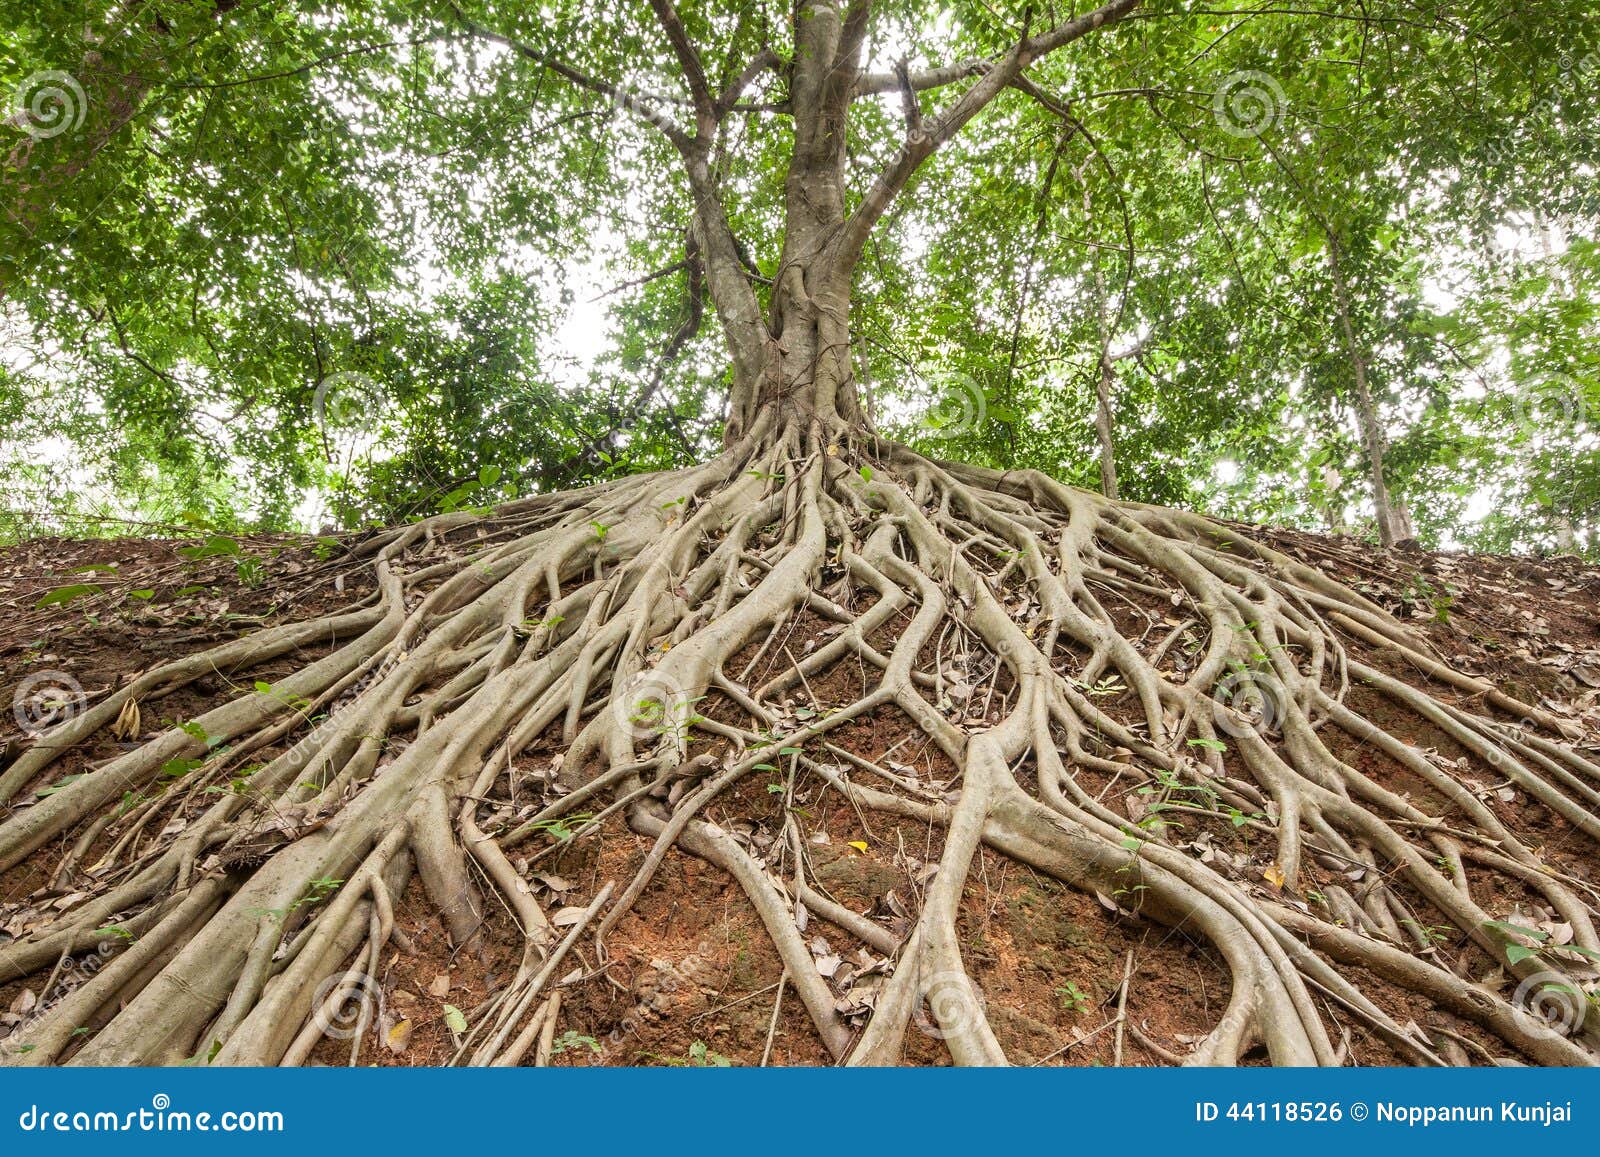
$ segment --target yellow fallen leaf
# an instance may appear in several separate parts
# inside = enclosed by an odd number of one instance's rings
[[[868,843],[865,841],[849,841],[848,846],[856,849],[864,854],[868,849]]]
[[[1286,882],[1286,876],[1282,869],[1275,863],[1263,870],[1262,878],[1276,889],[1282,889]]]
[[[385,1036],[385,1045],[390,1051],[398,1054],[404,1051],[408,1046],[414,1025],[411,1020],[407,1019],[401,1021],[393,1026]]]
[[[131,698],[126,701],[110,729],[113,737],[119,740],[135,739],[141,727],[141,713],[137,701]]]

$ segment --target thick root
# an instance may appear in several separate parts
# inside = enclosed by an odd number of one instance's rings
[[[1399,1022],[1361,987],[1373,975],[1492,1034],[1511,1056],[1551,1065],[1600,1060],[1595,889],[1528,847],[1483,798],[1472,773],[1509,782],[1589,841],[1600,841],[1600,764],[1571,722],[1455,671],[1380,607],[1271,549],[1193,515],[1101,499],[1038,476],[941,465],[861,433],[757,424],[743,441],[706,466],[519,501],[484,517],[447,515],[372,541],[378,602],[323,621],[280,627],[156,669],[35,742],[0,778],[0,801],[22,801],[0,827],[0,870],[65,847],[49,873],[76,901],[0,952],[0,983],[56,973],[79,953],[100,952],[109,963],[0,1043],[8,1064],[303,1063],[398,934],[392,907],[415,871],[458,951],[482,940],[487,912],[502,904],[526,938],[521,968],[461,1035],[460,1063],[510,1064],[550,1058],[564,983],[604,982],[556,975],[584,932],[605,961],[607,938],[679,848],[723,870],[750,898],[812,1028],[837,1061],[897,1064],[912,1023],[942,1040],[957,1063],[1006,1063],[957,933],[970,867],[985,847],[1077,889],[1128,897],[1131,911],[1210,945],[1232,976],[1224,1013],[1182,1061],[1226,1065],[1261,1047],[1275,1064],[1341,1064],[1326,1010],[1336,1005],[1418,1065],[1460,1060],[1461,1045]],[[904,938],[821,893],[805,877],[801,819],[786,809],[784,836],[759,857],[706,817],[750,772],[782,765],[785,806],[805,778],[867,812],[917,819],[942,833],[938,863]],[[577,840],[615,814],[655,844],[635,876],[600,891],[573,930],[553,929],[509,852],[546,831]],[[250,689],[40,798],[51,767],[140,701],[161,696],[213,670]],[[902,711],[958,770],[946,799],[833,743],[829,732],[880,711]],[[853,1027],[802,935],[809,914],[895,959],[864,1028]],[[561,791],[521,824],[488,824],[496,800],[516,795],[518,754],[559,735]],[[1410,745],[1356,709],[1355,686],[1447,737],[1467,754],[1452,762]],[[1273,859],[1257,876],[1195,849],[1242,830],[1267,842]],[[1350,761],[1359,743],[1429,787],[1428,804],[1389,789]],[[862,671],[863,695],[845,707],[823,708],[811,685],[840,662]],[[329,651],[264,691],[249,668],[315,642]],[[1562,937],[1482,905],[1508,891],[1549,912]],[[785,640],[802,613],[832,624],[816,649],[796,657]],[[357,1021],[349,1059],[357,1058],[371,1018]],[[1152,626],[1134,637],[1112,607]],[[814,704],[797,721],[785,696]],[[1499,972],[1502,986],[1462,979]]]

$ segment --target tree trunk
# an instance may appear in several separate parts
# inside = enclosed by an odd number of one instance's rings
[[[847,112],[859,65],[861,28],[849,26],[833,7],[806,4],[796,25],[796,53],[790,76],[790,101],[795,137],[786,183],[783,243],[754,371],[735,375],[727,434],[730,442],[748,430],[763,409],[780,421],[796,420],[829,428],[866,425],[854,381],[849,318],[852,274],[857,253],[842,245],[845,219],[844,175]],[[712,295],[722,310],[718,281],[712,281]],[[727,271],[743,280],[742,268]]]
[[[1366,359],[1357,340],[1352,320],[1349,296],[1338,254],[1338,244],[1331,228],[1327,233],[1327,258],[1333,283],[1336,310],[1347,355],[1351,364],[1355,393],[1355,409],[1361,440],[1367,459],[1370,486],[1380,543],[1387,548],[1414,538],[1409,516],[1403,505],[1392,502],[1385,476],[1387,440],[1369,385]]]
[[[1114,364],[1103,345],[1099,361],[1096,382],[1096,410],[1095,429],[1100,452],[1099,463],[1103,494],[1114,501],[1119,498],[1113,431],[1112,397],[1115,381]]]
[[[1110,352],[1112,337],[1104,277],[1098,249],[1091,248],[1092,276],[1098,345],[1095,387],[1096,396],[1095,429],[1099,452],[1099,466],[1103,495],[1115,501],[1119,496],[1116,470],[1112,400],[1115,382],[1115,366]],[[1082,204],[1086,227],[1093,223],[1093,209],[1089,186],[1083,170],[1079,169],[1076,174],[1082,187]]]

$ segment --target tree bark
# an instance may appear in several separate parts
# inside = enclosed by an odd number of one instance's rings
[[[1355,391],[1355,410],[1362,443],[1367,459],[1370,485],[1380,543],[1385,549],[1414,538],[1409,516],[1403,505],[1392,502],[1385,476],[1385,468],[1388,449],[1386,436],[1369,385],[1367,361],[1361,350],[1353,326],[1348,290],[1339,258],[1337,240],[1331,229],[1327,233],[1327,257],[1334,290],[1335,306],[1347,355],[1351,365]]]
[[[1096,413],[1095,428],[1100,451],[1100,471],[1103,493],[1108,499],[1116,500],[1120,497],[1115,461],[1115,452],[1113,432],[1112,395],[1114,387],[1114,365],[1103,345],[1099,361],[1096,382]]]

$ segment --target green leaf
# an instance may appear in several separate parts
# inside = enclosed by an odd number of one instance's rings
[[[237,555],[241,553],[241,547],[237,541],[227,536],[216,535],[208,538],[203,544],[179,549],[177,553],[182,557],[195,561],[222,555]]]
[[[1567,944],[1559,946],[1557,950],[1567,952],[1575,953],[1600,962],[1600,952],[1583,947],[1576,944]]]
[[[458,1034],[466,1032],[468,1027],[467,1019],[460,1009],[451,1004],[444,1004],[443,1009],[446,1022],[451,1031]]]
[[[1490,920],[1484,922],[1484,926],[1497,929],[1506,932],[1526,936],[1542,943],[1549,938],[1549,933],[1541,930],[1503,921]]]
[[[180,778],[202,765],[203,760],[192,758],[176,757],[163,764],[158,774],[160,779],[175,779]]]
[[[98,593],[102,590],[98,585],[88,584],[73,584],[52,590],[37,601],[34,607],[41,608],[60,605],[65,606],[80,598]]]
[[[1515,965],[1528,958],[1538,955],[1539,949],[1517,944],[1509,944],[1505,947],[1508,964]]]
[[[65,788],[74,782],[85,777],[81,774],[72,774],[64,777],[49,787],[39,790],[36,794],[38,798],[45,798]]]

